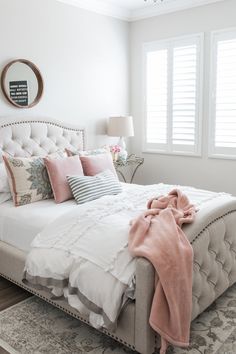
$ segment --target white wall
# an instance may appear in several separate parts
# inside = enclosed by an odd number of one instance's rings
[[[105,120],[111,115],[129,114],[129,24],[113,18],[100,15],[52,0],[0,0],[0,73],[6,63],[16,58],[22,58],[30,60],[38,66],[44,79],[45,89],[42,99],[38,105],[30,109],[21,109],[10,106],[0,91],[0,117],[26,117],[49,116],[61,121],[77,124],[86,128],[87,132],[87,142],[90,147],[104,144],[106,137],[101,135],[105,132]]]
[[[145,161],[144,167],[139,169],[136,181],[143,183],[152,183],[162,181],[168,183],[186,184],[209,189],[229,191],[236,194],[236,161],[211,159],[207,159],[208,88],[209,76],[209,53],[210,31],[228,27],[236,26],[236,0],[228,0],[214,4],[139,21],[129,24],[119,20],[100,15],[52,0],[0,0],[0,71],[8,61],[17,58],[25,58],[34,62],[41,70],[46,85],[43,97],[39,104],[31,109],[19,109],[9,105],[0,91],[0,117],[37,117],[50,116],[59,120],[84,126],[87,130],[87,142],[90,147],[102,145],[108,139],[104,136],[106,119],[111,115],[129,114],[129,96],[131,96],[132,113],[135,120],[135,137],[129,140],[133,142],[133,152],[141,155],[142,87],[142,43],[164,38],[205,31],[205,74],[203,123],[203,158],[196,158],[155,154],[143,154]],[[131,50],[131,86],[129,90],[129,46]],[[129,28],[131,33],[129,42]]]
[[[203,131],[203,150],[201,158],[155,154],[143,154],[145,161],[144,167],[139,169],[136,181],[146,184],[150,183],[161,182],[174,184],[191,185],[198,187],[219,191],[227,191],[236,195],[236,160],[208,159],[207,154],[208,107],[209,87],[209,68],[210,46],[210,31],[236,26],[236,0],[228,0],[221,2],[157,17],[135,22],[131,24],[131,35],[130,39],[131,49],[131,110],[135,120],[135,136],[132,140],[132,148],[134,153],[141,154],[142,150],[141,142],[142,138],[142,89],[142,43],[172,37],[201,32],[205,32],[205,54],[204,59],[205,63],[204,72],[205,79],[204,84]]]

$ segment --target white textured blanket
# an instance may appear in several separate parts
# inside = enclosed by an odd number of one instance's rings
[[[63,294],[67,297],[70,304],[84,314],[89,316],[91,324],[95,327],[105,326],[111,328],[115,323],[122,306],[126,301],[128,296],[132,297],[134,288],[135,262],[127,250],[130,221],[146,209],[147,201],[151,198],[166,194],[175,187],[179,188],[187,195],[191,203],[195,204],[200,210],[211,200],[222,196],[222,194],[199,190],[187,187],[159,184],[150,186],[128,185],[123,185],[123,192],[116,196],[107,196],[91,202],[78,206],[73,212],[67,213],[45,228],[34,240],[26,262],[24,280],[35,286],[45,286],[52,290],[53,294],[60,296]]]

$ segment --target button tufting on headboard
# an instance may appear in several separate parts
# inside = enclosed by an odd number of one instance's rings
[[[67,148],[70,149],[79,149],[84,150],[85,146],[84,137],[85,134],[83,129],[71,126],[52,120],[34,120],[28,119],[30,120],[22,120],[1,124],[0,125],[0,148],[4,154],[4,152],[12,156],[19,156],[23,157],[36,156],[45,156],[50,153]]]

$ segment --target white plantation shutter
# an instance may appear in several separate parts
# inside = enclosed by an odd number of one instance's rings
[[[168,99],[167,82],[168,77],[167,74],[167,51],[168,50],[164,49],[153,52],[148,53],[147,58],[147,135],[149,143],[163,144],[167,144],[167,97]]]
[[[187,46],[174,48],[173,67],[173,117],[173,144],[181,144],[193,146],[195,145],[196,123],[196,94],[197,72],[197,44]]]
[[[146,124],[144,149],[148,151],[157,151],[169,153],[199,154],[200,150],[200,112],[201,102],[200,98],[201,78],[201,64],[202,36],[198,34],[193,36],[152,43],[144,44],[145,73],[145,122]]]
[[[212,108],[210,132],[210,153],[214,156],[236,157],[236,31],[225,31],[223,32],[217,32],[213,33],[213,37],[212,66],[213,70],[212,83]]]

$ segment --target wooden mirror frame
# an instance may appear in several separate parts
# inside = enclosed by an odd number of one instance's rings
[[[22,109],[26,108],[30,108],[36,105],[40,100],[42,96],[44,87],[43,79],[39,69],[31,61],[24,59],[17,59],[8,63],[4,68],[1,75],[1,88],[4,95],[8,102],[18,108],[22,108]],[[8,69],[15,63],[22,63],[26,65],[31,68],[35,75],[38,83],[38,91],[36,96],[32,103],[31,103],[26,106],[22,106],[12,100],[10,96],[7,92],[6,82],[5,81]]]

